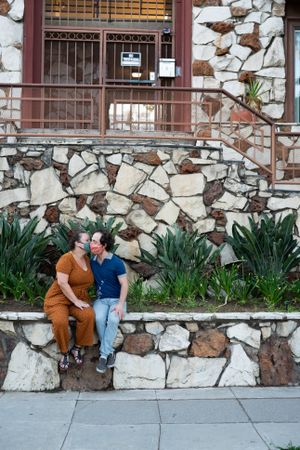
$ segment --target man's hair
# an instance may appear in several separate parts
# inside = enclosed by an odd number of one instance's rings
[[[96,233],[100,233],[101,235],[100,242],[104,247],[105,245],[106,250],[109,251],[113,250],[114,245],[115,243],[115,239],[112,233],[107,229],[104,229],[96,231]]]

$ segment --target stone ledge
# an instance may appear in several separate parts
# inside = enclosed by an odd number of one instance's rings
[[[243,321],[256,320],[274,320],[278,321],[293,320],[300,320],[300,312],[295,312],[291,313],[285,312],[263,312],[239,312],[217,313],[188,313],[182,312],[166,313],[162,312],[146,313],[139,312],[135,313],[127,313],[122,322],[129,322],[142,321],[146,322],[161,321],[178,321],[193,322],[224,321],[239,320]],[[0,313],[0,320],[19,321],[48,321],[46,314],[39,312],[20,312],[4,311]],[[70,316],[70,320],[74,320],[74,318]]]

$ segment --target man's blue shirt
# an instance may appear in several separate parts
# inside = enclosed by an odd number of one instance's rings
[[[118,277],[126,275],[126,270],[124,262],[119,258],[115,255],[109,253],[102,263],[98,261],[96,256],[91,259],[91,266],[94,276],[97,294],[97,298],[119,298],[120,294],[121,286]]]

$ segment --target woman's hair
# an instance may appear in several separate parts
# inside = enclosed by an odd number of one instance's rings
[[[104,229],[96,231],[97,233],[101,233],[100,243],[104,246],[105,246],[106,250],[109,251],[113,250],[114,245],[115,241],[113,234],[107,229]]]
[[[76,241],[77,242],[80,241],[83,234],[87,234],[86,231],[78,229],[74,229],[76,230],[71,230],[68,234],[68,238],[69,246],[70,250],[74,250]]]

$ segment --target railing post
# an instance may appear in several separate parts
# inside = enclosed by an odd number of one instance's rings
[[[271,129],[271,162],[272,182],[272,187],[274,190],[274,186],[276,181],[276,125],[274,124],[272,124]]]

